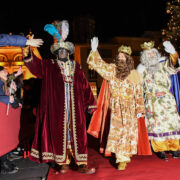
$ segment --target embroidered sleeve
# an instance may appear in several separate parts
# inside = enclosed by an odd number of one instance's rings
[[[161,67],[162,67],[163,71],[167,72],[169,75],[176,74],[179,70],[180,72],[180,59],[178,58],[178,54],[173,54],[175,55],[170,54],[170,57],[164,62],[160,63]],[[174,65],[175,63],[175,67]]]
[[[170,56],[171,62],[174,67],[177,65],[178,61],[178,53],[177,52],[174,54],[170,54]]]
[[[98,51],[94,52],[92,50],[87,60],[87,64],[88,63],[90,68],[93,69],[98,72],[100,76],[101,75],[104,79],[110,80],[112,77],[114,73],[115,66],[113,64],[109,64],[102,60],[101,56],[99,55]]]
[[[42,60],[33,53],[31,49],[30,50],[29,54],[26,58],[24,55],[24,60],[25,64],[28,68],[32,74],[41,79],[43,78],[43,61],[45,60]]]
[[[96,107],[96,101],[92,92],[91,88],[87,79],[85,76],[84,72],[80,71],[82,72],[82,81],[83,79],[82,83],[83,81],[82,85],[83,99],[83,105],[85,112],[87,109],[89,113],[91,113],[95,111]]]

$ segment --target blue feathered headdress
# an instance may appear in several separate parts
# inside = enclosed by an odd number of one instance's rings
[[[51,24],[46,24],[44,28],[44,30],[48,32],[48,33],[54,37],[55,43],[60,42],[64,42],[67,37],[69,33],[69,25],[67,20],[59,21],[57,20],[55,21]]]
[[[46,31],[56,39],[58,40],[56,41],[60,41],[61,39],[60,33],[58,31],[54,26],[55,25],[50,24],[46,24],[44,28],[45,32]]]
[[[53,36],[54,40],[54,44],[51,45],[50,49],[53,54],[57,54],[55,53],[59,48],[63,48],[67,50],[68,50],[69,54],[73,54],[74,52],[74,47],[73,43],[69,42],[65,42],[66,39],[69,33],[69,26],[68,21],[65,20],[61,21],[57,21],[59,20],[55,21],[51,24],[46,24],[44,28],[44,30],[48,32],[49,34]]]

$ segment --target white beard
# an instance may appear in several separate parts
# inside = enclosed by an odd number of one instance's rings
[[[157,72],[158,72],[158,71],[160,67],[158,62],[157,64],[149,66],[147,68],[148,73],[153,74]]]
[[[143,51],[141,55],[140,60],[143,66],[145,66],[146,69],[148,73],[152,74],[157,72],[158,71],[160,67],[159,62],[159,60],[161,56],[157,49],[153,48],[152,50],[147,50]],[[154,51],[154,55],[153,57],[149,57],[148,53],[151,51]]]

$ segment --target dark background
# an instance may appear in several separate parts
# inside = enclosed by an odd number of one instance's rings
[[[12,32],[14,34],[24,33],[26,36],[30,30],[35,34],[35,38],[42,38],[46,44],[48,38],[52,38],[43,29],[45,24],[51,23],[53,20],[60,19],[58,20],[67,19],[70,25],[74,18],[80,15],[89,15],[93,17],[96,23],[95,28],[95,36],[99,36],[100,42],[106,42],[110,39],[115,36],[134,36],[136,37],[143,36],[144,31],[159,31],[166,26],[168,21],[168,17],[166,13],[166,0],[143,0],[142,2],[139,0],[133,0],[129,1],[125,0],[115,1],[83,1],[81,4],[77,1],[47,1],[49,2],[41,1],[43,2],[37,0],[36,2],[30,1],[24,1],[23,3],[12,1],[14,2],[7,2],[7,5],[0,6],[0,33],[8,33]],[[70,27],[70,33],[68,39],[73,41],[73,30],[71,26]]]

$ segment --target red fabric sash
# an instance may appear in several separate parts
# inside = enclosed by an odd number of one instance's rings
[[[108,118],[106,118],[106,117],[108,113],[108,107],[109,103],[110,95],[108,84],[109,83],[105,80],[103,80],[103,81],[100,92],[98,97],[97,104],[97,109],[94,113],[91,120],[89,127],[87,132],[96,138],[100,138],[100,149],[100,153],[104,153],[104,151],[105,147],[101,146],[102,144],[104,145],[105,144],[104,141],[106,141],[102,138],[106,135],[103,135],[108,132],[106,128],[110,128],[104,125],[107,124]],[[152,151],[151,150],[147,132],[144,118],[139,118],[138,121],[138,155],[152,155]],[[110,156],[111,153],[109,152],[105,152],[105,156]]]

